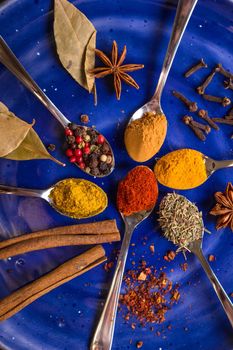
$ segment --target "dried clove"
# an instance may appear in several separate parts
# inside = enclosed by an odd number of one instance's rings
[[[199,62],[189,69],[189,70],[183,75],[187,78],[196,72],[200,69],[202,68],[206,68],[208,67],[206,63],[204,62],[203,57]]]
[[[183,117],[183,119],[184,123],[188,125],[189,124],[193,125],[193,126],[198,128],[204,131],[205,131],[206,135],[207,133],[208,135],[211,130],[211,127],[208,125],[204,124],[194,121],[192,117],[187,115]]]
[[[184,103],[189,109],[190,112],[196,112],[198,109],[197,103],[195,102],[193,102],[188,99],[183,95],[179,92],[174,90],[172,92],[174,96]]]
[[[208,116],[208,112],[209,111],[205,110],[202,109],[198,111],[198,113],[199,117],[206,121],[210,126],[216,130],[219,130],[219,126]]]
[[[198,94],[203,95],[205,92],[205,90],[212,80],[216,73],[216,72],[214,69],[211,74],[207,76],[207,77],[203,83],[198,88],[197,86],[197,90]]]
[[[231,105],[231,100],[227,97],[222,97],[210,95],[204,94],[202,95],[204,99],[209,101],[214,102],[221,103],[223,107],[225,107],[229,105],[230,103]]]
[[[229,125],[233,125],[233,121],[232,119],[222,118],[212,118],[213,121],[217,123],[225,124]]]
[[[224,68],[223,68],[222,64],[219,63],[219,65],[218,63],[215,69],[216,72],[218,72],[224,76],[230,79],[233,79],[233,74],[230,74],[232,73],[228,71]]]
[[[190,127],[190,128],[201,141],[205,141],[206,139],[206,137],[202,130],[201,130],[197,127],[193,125],[189,122],[188,123],[188,119],[185,119],[185,117],[189,117],[190,116],[185,116],[183,119],[184,123],[188,126]]]
[[[228,114],[223,117],[226,119],[233,119],[233,108],[232,108],[226,113]]]
[[[233,80],[231,77],[227,82],[225,79],[224,84],[225,89],[229,89],[233,90]]]

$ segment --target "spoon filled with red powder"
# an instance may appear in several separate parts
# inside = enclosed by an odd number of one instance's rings
[[[111,349],[115,325],[118,302],[122,280],[126,261],[131,238],[134,230],[142,221],[148,217],[153,210],[158,197],[158,188],[157,181],[153,172],[147,166],[138,166],[131,170],[123,180],[119,183],[117,195],[117,206],[125,223],[125,232],[115,271],[109,293],[101,316],[90,347],[91,350],[106,349]]]

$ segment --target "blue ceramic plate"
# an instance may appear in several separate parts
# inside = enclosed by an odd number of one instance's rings
[[[98,219],[116,218],[123,234],[123,226],[115,205],[117,184],[135,164],[127,155],[122,142],[125,125],[131,114],[153,95],[171,31],[177,1],[139,0],[86,0],[72,1],[94,24],[98,31],[97,47],[110,52],[113,39],[117,41],[121,50],[126,43],[128,50],[127,63],[144,63],[145,69],[132,74],[141,86],[139,91],[124,85],[120,103],[116,100],[110,80],[97,80],[99,100],[98,106],[94,107],[93,98],[74,81],[61,65],[56,53],[53,32],[53,2],[45,0],[14,0],[0,2],[0,32],[26,68],[51,99],[71,121],[78,121],[82,113],[89,114],[92,123],[107,136],[113,147],[116,157],[116,168],[113,174],[107,178],[94,181],[108,193],[110,203],[108,208]],[[173,262],[165,263],[163,257],[166,251],[175,248],[160,235],[155,213],[134,232],[133,241],[136,245],[130,249],[126,269],[132,268],[132,260],[139,261],[143,257],[149,263],[159,267],[165,265],[169,278],[180,284],[181,300],[167,315],[166,322],[161,325],[154,325],[154,329],[137,327],[135,331],[119,314],[117,318],[113,349],[134,349],[138,340],[144,341],[143,349],[184,350],[233,350],[232,329],[212,288],[195,257],[188,255],[188,271],[181,271],[180,264],[184,261],[181,253]],[[168,136],[158,156],[175,149],[186,147],[195,148],[216,159],[233,159],[231,133],[231,127],[222,126],[219,132],[212,131],[205,143],[200,142],[182,122],[181,117],[188,112],[171,94],[171,89],[177,89],[198,102],[200,106],[208,109],[210,115],[221,116],[225,114],[225,109],[213,103],[202,101],[195,93],[195,89],[216,63],[221,62],[227,68],[232,70],[233,5],[231,0],[200,0],[197,5],[180,45],[163,94],[162,105],[169,122]],[[0,349],[25,350],[44,350],[87,349],[97,322],[112,279],[112,271],[108,273],[100,266],[86,274],[60,287],[41,298],[10,319],[0,324]],[[204,254],[214,254],[217,260],[211,265],[228,293],[233,292],[232,262],[233,250],[233,234],[228,230],[216,232],[213,219],[208,213],[213,204],[213,193],[218,190],[224,190],[228,181],[232,181],[232,169],[226,169],[214,174],[206,183],[197,189],[183,192],[189,199],[197,203],[203,214],[206,226],[213,234],[204,236]],[[62,161],[67,161],[61,149],[63,129],[51,115],[4,67],[0,65],[0,99],[13,111],[27,121],[36,120],[35,128],[45,144],[53,143],[57,146],[54,155]],[[1,218],[1,240],[23,233],[77,222],[59,215],[42,200],[7,196],[0,196]],[[0,299],[21,286],[45,273],[62,262],[79,253],[81,249],[68,247],[26,254],[0,262]],[[83,173],[70,164],[64,169],[48,160],[38,161],[18,162],[0,159],[0,183],[24,187],[44,188],[65,177],[83,177]],[[203,56],[211,69],[202,71],[185,81],[183,72]],[[233,98],[232,91],[222,89],[222,79],[218,76],[209,89],[209,93],[226,95]],[[114,259],[114,251],[120,244],[104,245],[110,260]],[[155,255],[149,252],[150,243],[155,243]],[[167,188],[160,188],[161,197],[167,192]],[[153,159],[147,163],[153,168]],[[156,336],[155,331],[160,331],[162,335]]]

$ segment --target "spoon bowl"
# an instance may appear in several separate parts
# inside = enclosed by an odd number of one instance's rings
[[[191,15],[195,7],[197,0],[179,0],[177,8],[171,36],[161,71],[156,89],[154,94],[150,101],[145,104],[141,107],[133,114],[128,123],[127,127],[133,122],[142,118],[146,113],[151,113],[155,115],[155,119],[157,115],[163,115],[165,116],[161,107],[161,98],[164,87],[171,67],[182,37]],[[154,154],[158,152],[158,147],[155,148]],[[162,138],[160,148],[163,142],[165,138]],[[156,127],[159,128],[159,125]]]
[[[65,180],[70,180],[83,181],[90,183],[101,191],[104,196],[105,196],[106,200],[104,207],[88,216],[81,216],[79,217],[75,215],[71,215],[65,212],[66,211],[59,210],[55,203],[53,201],[51,196],[51,193],[55,188],[57,186],[62,182],[65,181],[63,180],[59,181],[55,184],[48,188],[43,190],[14,187],[12,186],[0,185],[0,194],[10,194],[20,196],[41,198],[50,204],[52,208],[62,215],[77,219],[83,219],[100,214],[103,210],[104,211],[107,206],[107,197],[104,191],[99,187],[95,184],[87,180],[81,179],[76,179],[71,178]]]
[[[0,61],[12,74],[16,76],[21,83],[25,85],[25,87],[29,89],[50,112],[58,121],[62,125],[65,130],[71,123],[52,102],[36,83],[22,65],[7,44],[4,40],[0,34]],[[109,143],[104,136],[104,139],[109,147],[111,153],[112,159],[111,167],[107,173],[100,175],[94,175],[86,171],[76,163],[80,170],[87,174],[92,176],[101,178],[107,176],[111,174],[115,167],[115,160],[113,151]],[[86,130],[95,130],[99,135],[100,133],[96,129],[89,127],[85,126]],[[82,127],[84,126],[78,125],[76,126],[84,128]]]

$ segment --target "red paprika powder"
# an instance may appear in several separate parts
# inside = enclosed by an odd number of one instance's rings
[[[158,188],[157,181],[154,174],[148,167],[144,166],[138,166],[131,170],[127,175],[124,180],[119,183],[117,195],[117,206],[119,211],[126,216],[128,216],[134,213],[139,212],[145,210],[149,210],[153,207],[157,200],[158,196]]]

